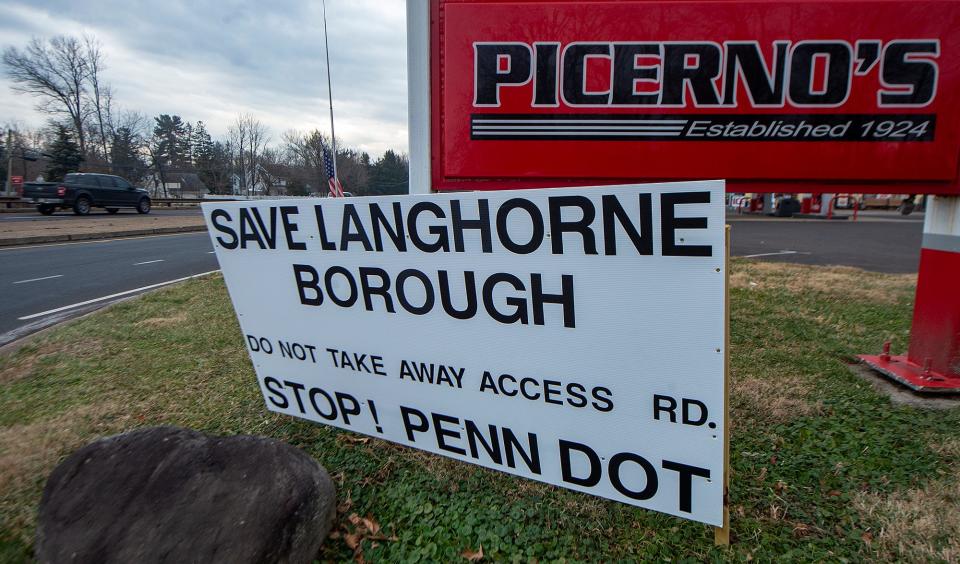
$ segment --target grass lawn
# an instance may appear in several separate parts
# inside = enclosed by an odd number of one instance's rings
[[[930,410],[895,405],[849,371],[846,364],[856,353],[877,351],[886,338],[901,352],[907,345],[915,277],[867,273],[859,270],[734,261],[731,279],[732,315],[731,485],[732,547],[715,549],[710,527],[514,477],[265,411],[233,311],[219,276],[192,281],[117,305],[48,333],[0,361],[0,562],[30,560],[36,509],[47,473],[69,453],[93,439],[147,425],[174,424],[216,434],[261,434],[284,440],[308,452],[328,468],[338,484],[341,516],[320,557],[324,560],[459,560],[481,548],[493,560],[741,560],[854,561],[867,560],[960,561],[960,409]]]

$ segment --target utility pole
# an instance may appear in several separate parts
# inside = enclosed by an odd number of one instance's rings
[[[12,157],[13,153],[12,138],[13,133],[12,129],[8,128],[6,148],[7,158],[7,170],[5,187],[4,192],[4,196],[10,196],[12,187],[11,181],[12,171]]]

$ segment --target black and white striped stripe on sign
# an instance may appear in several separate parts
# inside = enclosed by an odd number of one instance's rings
[[[676,138],[682,135],[689,119],[679,119],[675,116],[602,115],[506,115],[500,114],[492,115],[476,114],[471,117],[471,139],[517,139],[612,140],[647,139],[651,140]]]

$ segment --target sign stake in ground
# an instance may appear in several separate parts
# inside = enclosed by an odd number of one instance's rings
[[[730,237],[730,226],[726,224],[724,234],[726,246],[725,257],[725,265],[724,290],[725,294],[724,315],[725,320],[724,343],[724,380],[726,392],[724,398],[723,417],[725,421],[729,422],[730,365],[729,357],[730,341],[730,314],[729,281]],[[730,544],[729,490],[730,473],[729,454],[730,431],[729,426],[725,424],[723,439],[724,443],[723,452],[723,520],[722,525],[714,529],[715,545],[720,546],[726,546]]]
[[[723,181],[501,192],[339,199],[204,203],[202,208],[268,410],[339,427],[501,471],[719,527],[725,527],[726,433],[726,255]]]

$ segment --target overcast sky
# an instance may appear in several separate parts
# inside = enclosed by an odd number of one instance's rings
[[[114,87],[116,103],[124,109],[137,110],[151,117],[161,113],[176,114],[189,121],[203,120],[214,137],[225,135],[229,125],[240,112],[250,113],[268,125],[274,143],[289,129],[307,130],[317,128],[329,133],[321,3],[304,1],[182,0],[143,1],[133,0],[30,0],[0,0],[0,48],[25,46],[32,36],[91,33],[101,40],[108,67],[103,76]],[[407,151],[405,12],[403,0],[326,0],[337,138],[377,156],[387,149]],[[33,109],[35,101],[27,95],[14,93],[5,74],[0,79],[0,123],[18,122],[32,128],[45,124],[46,117]]]

